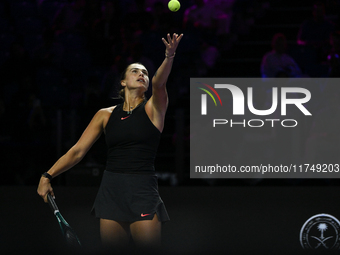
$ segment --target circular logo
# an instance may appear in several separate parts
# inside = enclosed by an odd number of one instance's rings
[[[327,250],[333,250],[340,249],[340,241],[339,237],[340,227],[340,223],[338,219],[331,215],[327,214],[317,214],[308,219],[304,224],[301,229],[300,234],[300,243],[304,249]]]

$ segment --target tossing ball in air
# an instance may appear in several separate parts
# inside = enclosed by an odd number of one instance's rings
[[[169,10],[173,12],[177,12],[180,8],[180,2],[176,0],[172,0],[168,2],[168,6]]]

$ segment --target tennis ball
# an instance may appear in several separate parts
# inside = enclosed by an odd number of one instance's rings
[[[173,12],[175,12],[179,10],[180,8],[180,2],[176,0],[172,0],[168,2],[168,8]]]

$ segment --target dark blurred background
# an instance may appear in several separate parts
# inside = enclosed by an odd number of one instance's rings
[[[166,0],[117,0],[113,1],[87,0],[0,0],[0,250],[2,254],[67,254],[55,217],[37,194],[36,190],[41,174],[49,169],[78,139],[96,112],[101,108],[114,105],[121,72],[131,62],[143,62],[152,76],[164,58],[164,45],[161,40],[168,33],[185,33],[179,46],[167,86],[170,102],[156,161],[156,172],[159,177],[160,193],[172,220],[163,227],[164,254],[312,254],[302,249],[299,239],[300,228],[313,215],[326,212],[339,218],[339,179],[217,179],[189,179],[190,124],[189,111],[190,77],[232,77],[249,78],[272,77],[300,77],[323,78],[340,76],[339,18],[340,0],[309,1],[265,0],[182,0],[180,11],[173,13],[168,10]],[[106,164],[106,147],[103,135],[79,164],[52,181],[58,205],[63,215],[78,233],[87,254],[100,254],[99,221],[89,214]],[[305,124],[299,140],[304,146],[295,149],[303,156],[323,155],[312,160],[338,159],[340,148],[340,94],[338,88],[320,88],[322,102],[316,102],[312,120]],[[292,136],[279,138],[291,142]],[[264,151],[260,143],[257,148],[259,153]],[[328,254],[322,246],[319,254]]]
[[[340,0],[311,1],[255,0],[194,0],[182,1],[179,12],[169,12],[166,0],[131,0],[111,1],[89,0],[0,0],[0,139],[1,185],[37,185],[41,174],[49,169],[55,161],[75,143],[98,109],[118,103],[113,99],[117,94],[120,74],[130,62],[143,62],[152,76],[164,58],[164,45],[161,40],[168,33],[185,33],[178,49],[171,74],[167,85],[170,101],[156,163],[156,169],[161,186],[211,185],[300,185],[307,184],[330,185],[337,184],[336,180],[263,180],[259,182],[240,180],[193,180],[189,178],[189,95],[190,77],[339,77],[339,22]],[[56,178],[53,185],[68,186],[97,186],[105,166],[106,147],[103,135],[80,163],[70,171]],[[337,95],[338,91],[328,92],[328,95]]]

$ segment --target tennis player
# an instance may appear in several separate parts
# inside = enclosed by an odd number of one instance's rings
[[[147,101],[144,95],[149,86],[149,75],[147,69],[141,63],[133,63],[128,66],[122,76],[121,83],[122,88],[121,94],[124,98],[124,103],[115,106],[99,110],[95,115],[76,144],[64,155],[41,177],[37,191],[40,196],[47,202],[47,193],[54,195],[50,180],[71,168],[81,160],[104,131],[108,148],[108,155],[106,169],[103,174],[102,181],[92,211],[100,220],[100,229],[101,239],[104,246],[115,251],[127,249],[131,236],[137,250],[159,250],[161,242],[161,228],[162,222],[168,221],[169,217],[163,202],[159,195],[158,190],[157,178],[155,174],[154,161],[161,133],[164,127],[164,120],[168,104],[168,97],[166,87],[166,83],[172,67],[177,47],[183,35],[167,34],[167,39],[162,38],[165,48],[165,58],[152,79],[152,95]]]

